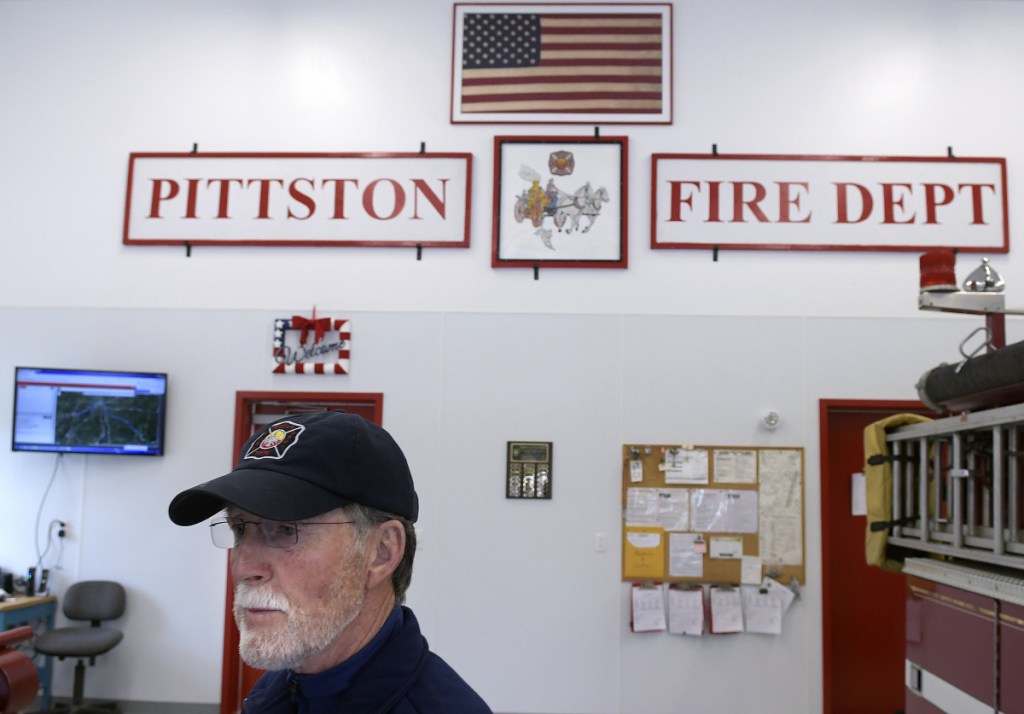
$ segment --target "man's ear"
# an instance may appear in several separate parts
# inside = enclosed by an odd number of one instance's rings
[[[397,568],[403,558],[406,542],[405,530],[400,522],[395,520],[390,520],[377,526],[374,530],[374,534],[371,543],[372,550],[369,565],[367,584],[369,590],[384,582],[390,582],[391,575]]]

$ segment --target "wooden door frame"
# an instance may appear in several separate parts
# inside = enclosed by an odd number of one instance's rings
[[[820,513],[827,513],[833,494],[831,484],[838,482],[831,472],[829,460],[830,413],[841,410],[878,411],[880,420],[889,414],[905,412],[926,412],[927,408],[921,402],[913,400],[824,399],[819,399],[820,504]],[[828,596],[832,581],[832,565],[826,556],[830,553],[831,541],[830,524],[822,517],[821,528],[822,608],[822,662],[823,684],[823,712],[832,712],[832,695],[831,668],[832,609],[831,600]]]
[[[372,410],[371,422],[382,424],[383,393],[255,391],[240,391],[236,393],[234,426],[230,464],[234,464],[241,449],[252,433],[252,409],[255,404],[277,402],[319,404],[328,404],[334,406],[357,405]],[[223,644],[222,688],[220,714],[236,714],[241,711],[242,700],[246,692],[242,692],[242,679],[243,665],[239,653],[239,638],[232,612],[233,588],[229,567],[226,578],[225,617]]]

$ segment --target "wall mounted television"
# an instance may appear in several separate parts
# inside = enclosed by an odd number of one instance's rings
[[[15,367],[15,378],[12,450],[17,451],[158,456],[164,453],[167,375],[162,373]]]

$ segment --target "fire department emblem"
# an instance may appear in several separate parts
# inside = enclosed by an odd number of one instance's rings
[[[245,455],[244,459],[281,459],[298,440],[300,435],[306,429],[303,425],[288,421],[283,421],[272,424],[262,438],[255,441]]]
[[[551,174],[559,176],[565,176],[573,173],[575,166],[575,161],[572,152],[566,151],[557,151],[551,153],[549,159],[549,170]]]

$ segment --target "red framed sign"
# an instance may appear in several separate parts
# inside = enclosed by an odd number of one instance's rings
[[[394,246],[469,247],[472,155],[467,153],[380,153],[131,153],[129,163],[123,243],[130,245]]]
[[[1010,251],[1005,158],[655,154],[652,158],[652,248],[706,249],[923,251],[946,248],[969,252],[1004,253]]]
[[[628,137],[546,136],[497,136],[495,140],[495,165],[492,258],[492,267],[528,267],[627,268],[627,260]]]

